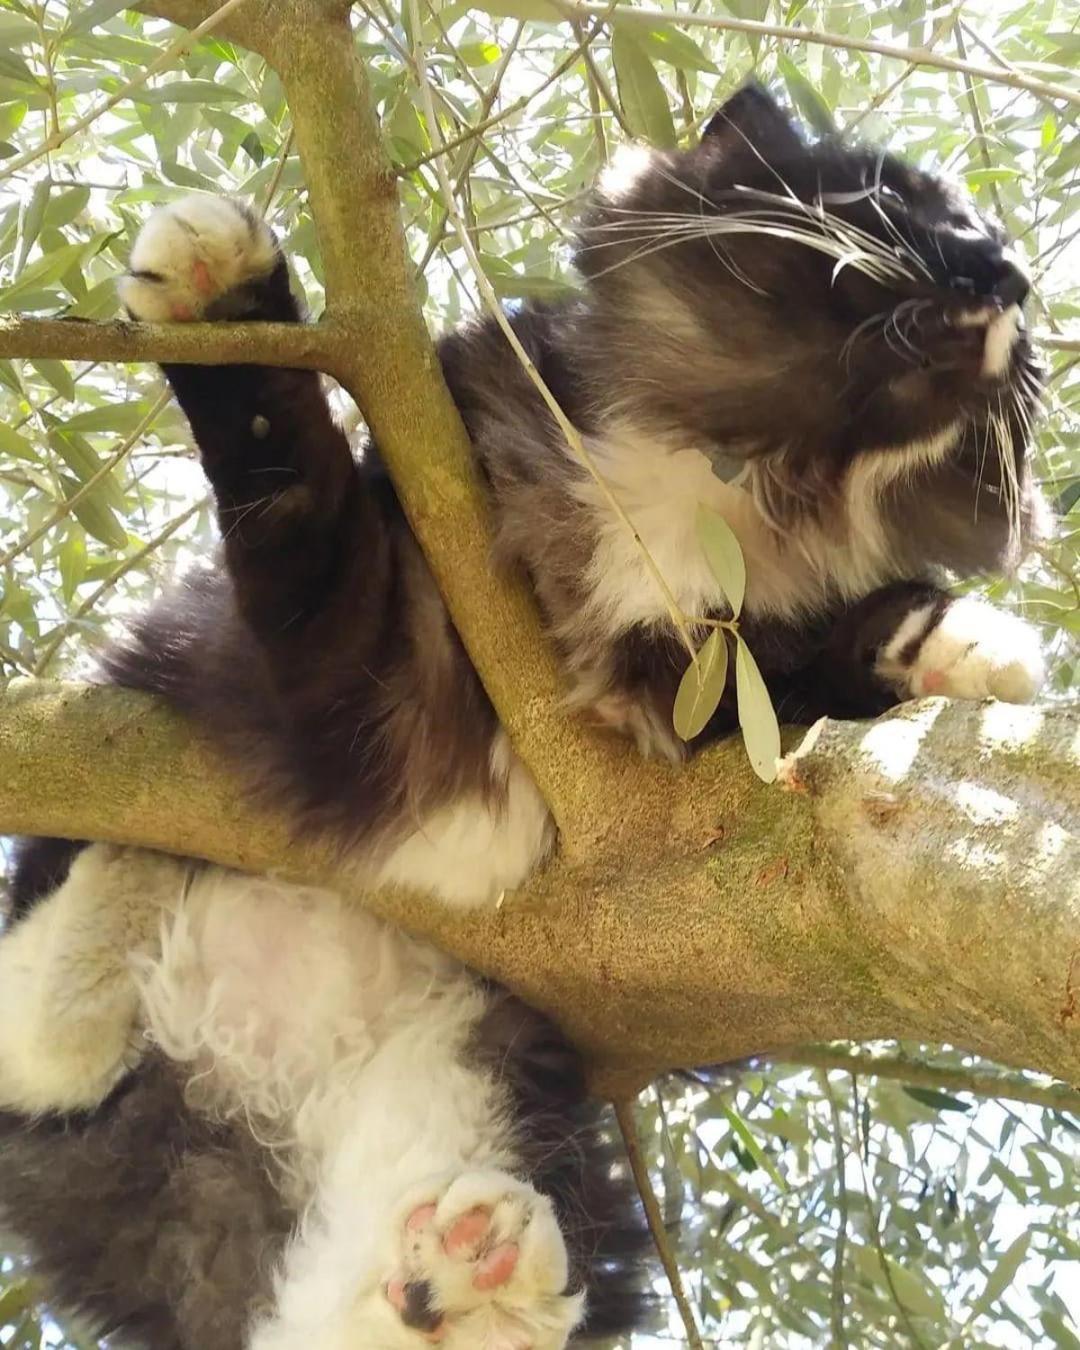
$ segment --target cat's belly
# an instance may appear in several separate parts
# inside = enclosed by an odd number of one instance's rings
[[[458,963],[325,891],[211,867],[197,873],[179,910],[164,923],[160,955],[137,968],[147,1032],[168,1056],[189,1070],[188,1095],[193,1104],[219,1116],[245,1115],[268,1140],[283,1146],[307,1173],[331,1149],[354,1108],[356,1085],[372,1061],[404,1036],[434,1047],[440,1062],[463,1043],[485,1003],[479,986]],[[423,1078],[424,1067],[413,1054],[409,1067]]]

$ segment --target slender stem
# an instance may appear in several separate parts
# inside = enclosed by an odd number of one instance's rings
[[[860,1143],[862,1133],[860,1121],[858,1082],[856,1075],[852,1072],[852,1107],[857,1145],[855,1153],[862,1181],[864,1198],[870,1222],[871,1238],[885,1282],[912,1344],[919,1350],[927,1350],[914,1328],[908,1309],[899,1296],[882,1242],[881,1231],[881,1218],[864,1160],[864,1153],[869,1154],[869,1135]]]
[[[1080,90],[1038,79],[1021,72],[973,63],[933,52],[927,47],[903,46],[806,28],[723,17],[714,14],[700,15],[677,10],[666,10],[644,5],[620,7],[617,21],[649,27],[661,23],[667,26],[694,26],[774,38],[796,43],[806,43],[846,50],[860,51],[897,59],[910,64],[970,74],[976,78],[1028,91],[1046,99],[1063,101],[1080,107]],[[552,0],[568,18],[590,17],[606,13],[608,7],[591,0]]]
[[[818,1076],[824,1094],[828,1101],[834,1138],[835,1161],[834,1168],[836,1181],[838,1219],[834,1263],[832,1275],[831,1324],[834,1350],[845,1350],[847,1343],[845,1323],[844,1268],[848,1219],[848,1197],[846,1181],[846,1160],[842,1121],[836,1097],[826,1071],[822,1070]]]
[[[421,167],[465,143],[480,136],[491,127],[523,110],[573,66],[582,56],[603,26],[603,21],[615,6],[611,3],[600,7],[603,13],[582,41],[532,90],[485,119],[481,120],[458,135],[446,140],[426,154],[399,169],[399,175],[407,176]]]
[[[55,629],[34,667],[34,675],[40,677],[46,672],[59,648],[67,636],[115,585],[129,571],[143,561],[207,504],[204,498],[170,521],[161,531],[135,552],[121,560],[70,616]]]
[[[1080,1113],[1080,1091],[1062,1083],[1056,1083],[1042,1075],[1031,1075],[991,1068],[937,1065],[913,1058],[902,1052],[876,1053],[871,1051],[849,1050],[841,1046],[803,1047],[791,1054],[776,1057],[775,1063],[788,1063],[825,1070],[836,1069],[952,1092],[968,1092],[981,1097],[1021,1101],[1049,1108]]]
[[[703,1344],[695,1316],[684,1287],[677,1258],[671,1247],[660,1209],[643,1154],[634,1116],[634,1099],[620,1099],[614,1103],[615,1114],[624,1143],[633,1176],[645,1210],[651,1233],[684,1324],[688,1346],[693,1350],[703,1350]]]
[[[137,442],[150,427],[170,400],[169,391],[163,391],[137,426],[124,440],[114,453],[102,463],[98,470],[39,524],[0,556],[0,568],[5,567],[26,551],[41,537],[70,515],[77,505],[119,466]]]

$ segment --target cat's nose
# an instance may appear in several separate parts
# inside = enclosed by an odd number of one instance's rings
[[[1016,256],[1006,251],[1002,257],[992,292],[993,297],[1006,309],[1012,305],[1022,306],[1031,289],[1031,278]]]
[[[966,258],[953,275],[951,283],[954,288],[974,297],[984,297],[997,301],[1004,310],[1013,305],[1022,306],[1031,288],[1030,276],[1017,256],[1010,251],[995,249],[994,253],[984,253]]]

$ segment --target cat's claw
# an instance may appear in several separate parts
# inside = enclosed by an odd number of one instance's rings
[[[583,1313],[583,1296],[565,1294],[569,1276],[566,1248],[550,1202],[529,1186],[498,1170],[459,1175],[441,1194],[410,1205],[403,1222],[400,1270],[386,1283],[386,1297],[418,1339],[451,1350],[561,1350]]]
[[[962,699],[996,698],[1009,703],[1028,703],[1036,698],[1045,680],[1045,665],[1037,631],[1022,620],[972,596],[951,602],[938,624],[924,638],[902,673],[909,697],[940,695]]]
[[[143,225],[132,248],[128,272],[119,281],[120,298],[133,319],[148,322],[190,321],[204,317],[216,300],[250,282],[268,276],[280,258],[272,232],[256,214],[234,198],[196,194],[156,209]]]

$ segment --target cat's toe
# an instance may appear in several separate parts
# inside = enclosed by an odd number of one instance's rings
[[[421,1336],[450,1350],[466,1346],[494,1350],[560,1350],[582,1315],[582,1295],[566,1295],[569,1273],[566,1248],[549,1199],[504,1172],[485,1171],[462,1174],[439,1196],[412,1207],[404,1223],[404,1266],[400,1277],[390,1281],[385,1292],[404,1322]]]
[[[201,319],[224,296],[272,273],[280,257],[271,231],[257,215],[234,198],[195,194],[155,210],[138,233],[131,253],[128,272],[119,282],[120,298],[132,318],[148,323]]]

